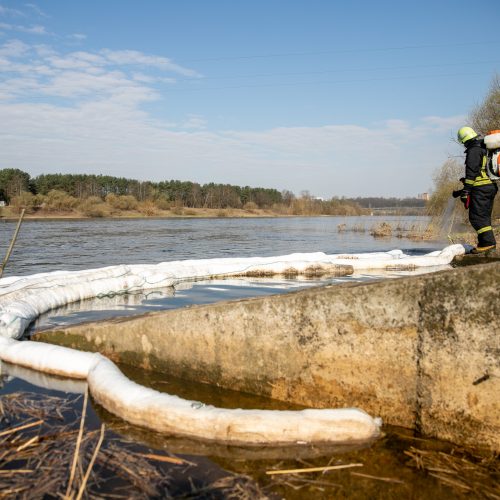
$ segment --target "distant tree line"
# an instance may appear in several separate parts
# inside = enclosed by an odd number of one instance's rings
[[[286,192],[282,193],[276,189],[211,183],[201,185],[195,182],[174,180],[155,182],[130,179],[101,175],[75,174],[44,174],[31,178],[29,174],[18,169],[2,169],[0,173],[0,199],[10,203],[12,198],[26,192],[36,195],[46,196],[52,191],[60,191],[79,200],[83,200],[92,197],[98,197],[104,200],[110,194],[118,196],[133,196],[137,201],[153,200],[162,200],[176,206],[204,208],[239,208],[250,202],[261,208],[269,207],[275,204],[279,204],[290,198],[290,194]]]
[[[371,208],[411,208],[424,206],[425,201],[414,198],[392,198],[372,197],[344,198],[334,197],[328,201],[313,196],[307,191],[302,191],[300,196],[296,196],[289,190],[279,191],[275,189],[212,183],[202,184],[188,181],[170,180],[154,182],[100,175],[76,174],[44,174],[31,178],[29,174],[18,169],[2,169],[0,173],[0,200],[18,209],[25,208],[30,212],[40,210],[48,212],[61,212],[76,211],[88,216],[108,216],[121,211],[138,211],[147,215],[153,215],[159,211],[182,208],[221,209],[268,209],[279,215],[360,215],[367,212]]]

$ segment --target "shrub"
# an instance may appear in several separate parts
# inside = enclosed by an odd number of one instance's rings
[[[157,208],[161,210],[170,210],[171,206],[171,202],[165,198],[163,197],[157,198],[154,202]]]
[[[38,200],[36,196],[29,192],[22,191],[20,195],[12,197],[10,204],[14,209],[17,213],[21,213],[23,207],[27,213],[32,213],[35,209],[38,204]]]
[[[258,205],[254,202],[252,201],[248,201],[250,202],[245,203],[243,207],[244,210],[251,211],[253,212],[254,210],[258,209]]]
[[[116,195],[110,192],[105,199],[108,204],[115,209],[120,210],[135,210],[138,206],[138,202],[136,198],[132,195]]]
[[[43,208],[48,211],[60,211],[64,212],[71,211],[76,207],[78,203],[77,199],[60,190],[51,190],[43,199]]]
[[[155,202],[150,201],[149,199],[138,204],[138,211],[144,215],[149,216],[153,216],[157,214],[157,209],[154,203]]]
[[[104,217],[109,216],[111,212],[110,207],[99,198],[100,197],[92,196],[86,199],[78,205],[78,210],[88,217]]]

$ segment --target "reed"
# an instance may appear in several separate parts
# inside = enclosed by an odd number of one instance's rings
[[[204,478],[203,462],[189,461],[164,451],[160,452],[132,442],[112,431],[85,428],[85,413],[77,409],[79,397],[62,397],[24,392],[2,395],[0,402],[0,499],[62,498],[76,500],[83,498],[143,499],[152,498],[232,498],[246,500],[266,497],[257,484],[247,476],[228,473],[222,476]]]

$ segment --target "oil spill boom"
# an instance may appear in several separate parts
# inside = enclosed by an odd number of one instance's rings
[[[46,273],[25,277],[13,277],[0,280],[0,360],[57,375],[87,380],[92,396],[107,409],[132,423],[163,432],[218,442],[251,445],[267,445],[323,442],[336,443],[366,442],[379,436],[381,421],[356,408],[319,408],[296,411],[246,410],[217,408],[145,388],[127,379],[112,361],[98,353],[84,352],[66,347],[20,339],[29,323],[43,312],[67,303],[106,294],[169,286],[186,281],[225,276],[260,276],[310,274],[346,275],[356,271],[372,269],[411,269],[447,265],[456,257],[465,253],[463,245],[452,245],[440,251],[420,256],[408,256],[399,251],[358,254],[326,255],[322,253],[300,254],[265,258],[196,260],[169,262],[153,265],[116,266],[94,270]],[[371,411],[374,407],[369,400],[359,399],[359,406]],[[303,323],[305,344],[311,328]],[[278,398],[283,396],[278,389],[273,396]],[[334,403],[335,399],[330,398],[326,403]],[[346,401],[337,400],[343,407]],[[317,379],[316,384],[321,385],[321,380]]]

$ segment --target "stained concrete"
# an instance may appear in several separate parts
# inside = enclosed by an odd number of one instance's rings
[[[37,339],[102,353],[114,360],[190,379],[318,408],[355,406],[381,418],[387,423],[420,430],[424,435],[447,439],[462,445],[500,450],[500,308],[499,303],[500,263],[496,262],[418,276],[369,283],[328,286],[282,295],[199,306],[84,324],[39,334]]]

